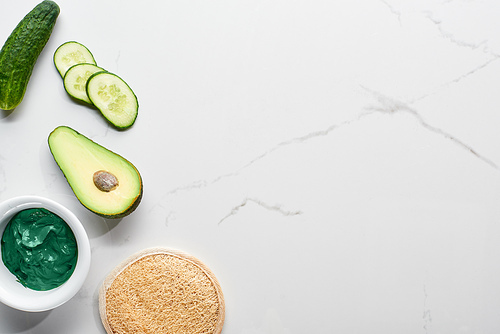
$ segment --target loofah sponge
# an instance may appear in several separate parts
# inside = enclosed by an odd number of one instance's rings
[[[190,255],[174,250],[162,248],[151,248],[135,254],[114,269],[103,282],[99,294],[99,309],[102,322],[108,334],[152,333],[157,334],[219,334],[222,330],[225,313],[225,307],[223,295],[219,284],[211,271],[202,262]]]

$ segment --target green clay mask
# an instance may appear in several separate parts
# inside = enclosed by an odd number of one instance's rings
[[[75,268],[78,254],[76,240],[72,231],[65,221],[53,213],[43,208],[21,210],[14,216],[7,225],[2,236],[1,243],[2,261],[9,271],[14,274],[22,285],[33,290],[44,291],[58,287],[68,280]]]

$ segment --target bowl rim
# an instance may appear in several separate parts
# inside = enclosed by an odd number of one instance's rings
[[[19,310],[30,312],[39,312],[51,310],[63,304],[72,298],[80,289],[86,280],[90,267],[91,258],[90,243],[88,236],[84,227],[76,215],[70,210],[61,204],[51,199],[45,197],[30,195],[9,198],[0,203],[0,239],[3,234],[5,228],[9,221],[16,213],[25,209],[34,208],[44,208],[61,217],[68,225],[72,230],[77,242],[78,252],[76,266],[70,278],[60,286],[50,290],[44,291],[32,290],[24,287],[18,283],[26,294],[32,294],[33,298],[21,298],[14,292],[10,291],[0,284],[0,302],[6,305]],[[0,268],[4,270],[8,270],[1,259],[0,260]],[[12,273],[12,279],[16,280],[15,276]],[[1,256],[1,246],[0,248],[0,258]]]

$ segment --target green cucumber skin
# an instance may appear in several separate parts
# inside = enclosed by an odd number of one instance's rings
[[[87,90],[88,96],[92,104],[100,111],[104,118],[112,124],[116,129],[121,130],[125,130],[131,127],[135,122],[138,116],[139,102],[135,93],[130,87],[127,82],[125,82],[122,78],[115,74],[104,70],[95,73],[91,75],[87,81]],[[133,117],[128,124],[123,126],[116,124],[114,120],[109,118],[105,113],[94,102],[91,97],[89,91],[89,84],[92,79],[101,74],[107,74],[117,78],[117,80],[122,81],[125,86],[129,89],[135,99],[137,106],[137,108],[134,119]]]
[[[25,92],[35,64],[39,56],[46,44],[51,34],[60,11],[59,7],[55,2],[48,0],[44,0],[31,10],[19,23],[8,38],[4,45],[0,51],[0,109],[7,110],[11,110],[18,106],[24,98]]]

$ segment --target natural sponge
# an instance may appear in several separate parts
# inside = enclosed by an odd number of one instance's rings
[[[225,307],[223,295],[218,281],[208,267],[191,255],[175,250],[163,248],[150,248],[135,254],[114,269],[107,277],[102,284],[99,295],[99,306],[101,319],[105,329],[110,334],[154,333],[175,334],[219,334],[222,330],[225,313]]]

